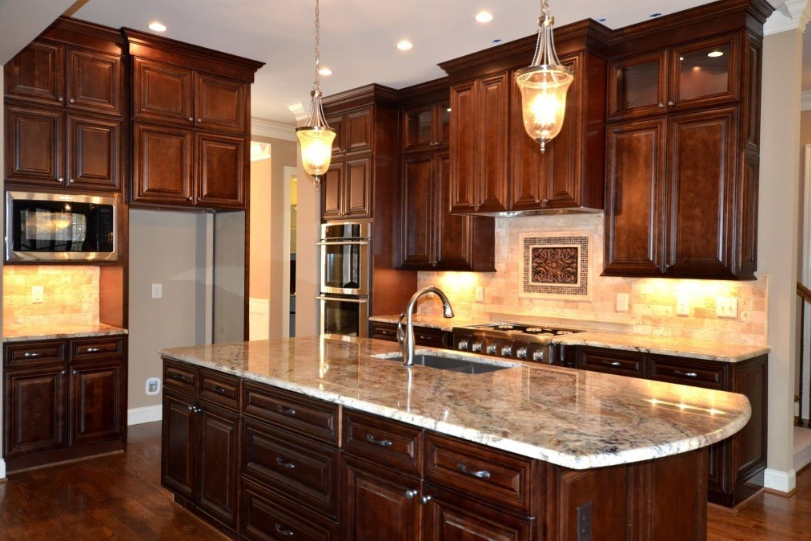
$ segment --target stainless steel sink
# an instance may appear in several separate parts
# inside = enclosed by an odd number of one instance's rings
[[[460,373],[471,374],[479,374],[493,372],[515,367],[518,365],[498,364],[489,364],[470,361],[458,358],[429,354],[418,354],[414,356],[414,364],[428,367]],[[396,361],[402,363],[403,359],[402,355],[393,356],[379,357],[387,360]]]

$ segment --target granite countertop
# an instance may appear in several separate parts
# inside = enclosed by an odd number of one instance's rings
[[[440,315],[418,314],[412,314],[413,325],[429,328],[439,329],[450,333],[454,327],[462,327],[484,323],[479,320],[471,320],[458,317],[450,318],[446,318]],[[399,315],[378,315],[369,318],[369,321],[387,323],[397,325],[399,321]]]
[[[417,366],[408,369],[399,362],[375,357],[397,354],[398,345],[387,341],[332,336],[324,336],[165,349],[160,352],[163,356],[217,370],[482,444],[570,468],[584,469],[641,461],[698,449],[726,438],[744,427],[751,414],[750,403],[743,395],[598,373],[523,363],[506,363],[490,358],[490,364],[510,364],[512,368],[490,373],[471,375]],[[432,348],[417,348],[426,352]],[[463,357],[469,354],[451,353]]]
[[[64,339],[86,337],[95,337],[128,334],[126,329],[99,323],[93,324],[57,325],[3,325],[3,343],[39,340]]]

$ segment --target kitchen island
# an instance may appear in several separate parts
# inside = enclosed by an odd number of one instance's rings
[[[249,539],[419,539],[447,539],[464,532],[476,539],[704,539],[706,535],[706,447],[739,431],[750,418],[750,404],[743,395],[617,376],[512,362],[511,368],[484,374],[465,374],[419,366],[408,368],[389,358],[399,352],[396,343],[333,336],[163,349],[165,387],[162,480],[179,501],[232,534]],[[478,362],[506,363],[478,358]]]

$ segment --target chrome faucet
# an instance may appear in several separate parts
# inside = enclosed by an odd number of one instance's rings
[[[417,300],[422,296],[429,293],[434,293],[439,296],[443,304],[443,314],[445,318],[451,318],[455,316],[449,301],[445,294],[438,288],[434,286],[426,286],[415,293],[411,298],[406,308],[406,311],[400,315],[397,334],[398,340],[401,346],[402,354],[405,366],[412,366],[414,362],[415,340],[413,325],[413,311]],[[406,324],[404,330],[403,321],[406,317]]]

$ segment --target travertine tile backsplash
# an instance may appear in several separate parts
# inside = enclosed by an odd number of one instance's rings
[[[624,324],[637,334],[766,345],[766,335],[768,278],[764,277],[752,282],[740,282],[709,280],[643,279],[602,277],[603,259],[603,214],[511,218],[496,220],[496,273],[419,272],[419,287],[434,284],[447,293],[457,315],[477,319],[490,320],[497,314],[514,314],[519,321],[521,315],[569,319],[573,320],[611,322]],[[521,261],[520,237],[522,233],[559,232],[592,235],[590,286],[590,299],[581,301],[564,299],[532,299],[519,296]],[[716,318],[716,297],[735,297],[738,303],[737,319]],[[441,315],[441,305],[434,298],[420,303],[419,312]],[[689,297],[690,316],[676,316],[677,297]],[[628,312],[617,312],[616,307],[616,293],[627,293],[629,297]],[[484,302],[476,302],[475,292],[477,287],[484,287]]]
[[[36,266],[8,265],[3,268],[3,325],[62,325],[99,323],[99,266],[72,266],[48,265]],[[32,286],[43,286],[44,292],[42,303],[31,304]]]

